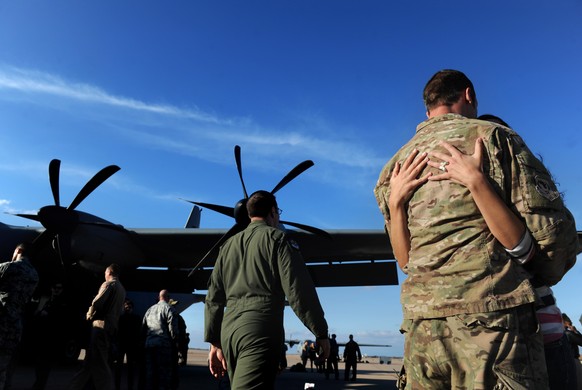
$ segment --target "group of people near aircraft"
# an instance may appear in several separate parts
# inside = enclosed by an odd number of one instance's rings
[[[401,329],[405,337],[404,365],[408,389],[464,388],[479,389],[576,389],[577,379],[568,365],[553,364],[567,342],[564,330],[555,327],[559,311],[551,289],[575,263],[578,245],[575,223],[547,169],[512,128],[492,117],[477,118],[478,99],[472,82],[460,71],[444,69],[433,75],[422,91],[428,119],[419,124],[413,137],[384,165],[374,191],[397,262],[407,276],[401,287],[403,318]],[[323,360],[330,357],[329,327],[322,306],[297,244],[279,228],[280,209],[273,193],[260,190],[249,196],[246,208],[251,222],[243,231],[229,238],[221,247],[209,283],[205,306],[204,340],[210,344],[209,369],[216,378],[228,376],[231,389],[274,388],[284,339],[283,314],[286,301],[315,337]],[[105,280],[86,317],[93,323],[92,346],[85,361],[91,363],[74,378],[71,388],[81,388],[90,374],[102,390],[112,385],[104,365],[111,335],[117,325],[125,293],[114,267],[107,267]],[[146,357],[151,356],[152,372],[166,363],[168,355],[160,352],[157,342],[146,343]],[[154,310],[156,319],[169,316],[171,311],[162,295]],[[23,266],[28,274],[27,288],[17,299],[25,301],[36,283],[33,271]],[[0,349],[0,381],[11,356]],[[162,331],[160,324],[152,327],[154,336]]]

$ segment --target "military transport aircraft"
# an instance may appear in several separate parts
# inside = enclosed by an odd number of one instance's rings
[[[103,278],[103,270],[112,262],[121,266],[121,280],[134,302],[135,311],[139,313],[155,302],[157,293],[162,289],[170,289],[173,298],[178,299],[177,310],[182,311],[195,302],[203,301],[204,295],[193,294],[195,290],[206,290],[219,245],[232,235],[246,227],[249,221],[246,211],[247,194],[242,175],[240,147],[235,146],[235,157],[244,195],[234,208],[196,202],[185,228],[167,229],[145,228],[127,228],[76,209],[88,196],[120,168],[114,165],[105,167],[89,180],[68,206],[62,206],[59,191],[60,160],[52,160],[49,165],[49,178],[54,204],[41,207],[37,214],[16,214],[21,217],[39,222],[43,227],[30,227],[12,226],[0,223],[0,260],[9,260],[17,243],[31,241],[35,250],[33,261],[40,275],[38,294],[48,294],[52,283],[56,281],[64,283],[69,303],[82,319]],[[286,231],[297,242],[316,286],[361,286],[398,284],[396,268],[388,238],[383,230],[324,230],[290,221],[281,221],[281,224],[302,229]],[[229,229],[199,229],[200,209],[198,205],[235,218],[235,224]],[[310,161],[304,161],[291,170],[270,192],[275,193],[314,164]]]
[[[192,294],[195,290],[206,290],[219,245],[230,236],[245,228],[249,222],[246,212],[247,193],[242,174],[240,146],[235,146],[235,160],[245,196],[234,208],[196,202],[186,229],[127,228],[76,209],[88,196],[120,168],[114,165],[105,167],[86,183],[68,207],[62,206],[59,191],[60,160],[52,160],[49,165],[49,178],[54,204],[41,207],[37,214],[16,214],[21,217],[39,222],[43,227],[28,227],[12,226],[0,223],[0,259],[9,259],[14,248],[19,242],[32,241],[36,250],[35,265],[41,275],[41,290],[47,291],[53,280],[63,280],[76,299],[93,295],[103,279],[103,271],[110,263],[118,263],[122,270],[122,282],[129,292],[156,292],[167,287],[175,295],[179,293],[180,309],[184,309],[192,303],[201,300],[200,296]],[[398,284],[396,268],[388,238],[383,230],[325,230],[289,221],[280,221],[284,225],[295,227],[302,230],[286,230],[298,244],[316,286],[361,286]],[[228,230],[198,228],[200,211],[198,205],[235,218],[235,224]],[[270,192],[275,193],[314,164],[308,160],[297,165]],[[81,305],[87,308],[85,299]],[[135,309],[139,311],[139,302]]]
[[[180,303],[177,308],[180,312],[193,303],[204,299],[194,290],[206,290],[219,245],[232,235],[246,227],[249,222],[246,212],[247,193],[242,175],[240,147],[235,146],[235,158],[244,196],[233,208],[196,202],[186,229],[127,228],[76,209],[88,196],[120,168],[114,165],[105,167],[89,180],[67,208],[61,205],[59,190],[60,160],[52,160],[49,165],[49,178],[54,204],[42,207],[37,214],[16,214],[22,217],[39,222],[43,227],[28,227],[12,226],[0,223],[0,260],[9,260],[17,243],[28,241],[33,242],[35,250],[34,263],[41,277],[38,294],[48,293],[51,284],[55,281],[63,282],[70,302],[74,309],[84,314],[99,285],[103,280],[103,270],[111,263],[119,263],[122,273],[121,281],[134,300],[136,312],[144,312],[147,307],[155,302],[155,293],[167,288]],[[298,243],[315,285],[319,287],[390,285],[398,284],[396,265],[387,235],[383,230],[324,230],[293,222],[281,220],[281,224],[295,227],[301,230],[287,230],[289,235]],[[236,223],[229,229],[199,229],[200,210],[198,205],[234,218]],[[308,160],[297,165],[272,189],[273,194],[314,164]]]
[[[115,262],[122,266],[123,282],[128,291],[156,292],[167,287],[175,294],[180,293],[191,295],[196,290],[206,290],[219,244],[231,235],[243,229],[249,222],[245,207],[248,196],[242,174],[240,146],[235,146],[235,158],[244,196],[233,208],[205,203],[191,202],[196,205],[214,210],[235,219],[235,224],[228,230],[199,228],[199,208],[195,206],[185,229],[127,228],[76,209],[82,201],[120,168],[113,165],[104,168],[88,181],[68,207],[61,206],[59,191],[60,160],[53,160],[49,165],[49,180],[55,204],[42,207],[37,214],[16,214],[38,222],[44,227],[17,227],[0,223],[0,259],[9,259],[15,246],[20,242],[33,241],[38,251],[35,264],[42,277],[41,289],[47,289],[52,280],[65,278],[72,283],[73,291],[87,290],[94,294],[94,286],[102,281],[104,267]],[[296,227],[302,230],[288,230],[289,235],[298,243],[314,282],[319,287],[389,285],[398,284],[396,266],[388,238],[383,230],[324,230],[288,221],[280,221],[284,225]],[[272,189],[273,194],[314,164],[308,160],[297,165]],[[189,298],[179,297],[183,305],[198,300],[196,295]]]

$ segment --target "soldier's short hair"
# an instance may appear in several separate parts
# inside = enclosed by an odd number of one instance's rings
[[[277,208],[277,204],[275,196],[271,192],[260,190],[253,193],[249,198],[246,206],[249,217],[257,217],[266,218],[272,210],[273,207]]]
[[[118,277],[120,269],[118,265],[114,263],[107,267],[107,268],[112,276]]]
[[[429,111],[436,107],[444,105],[450,106],[457,102],[466,89],[470,87],[471,98],[476,101],[476,95],[473,84],[465,74],[457,70],[446,69],[435,73],[425,86],[423,93],[423,98],[426,109]]]

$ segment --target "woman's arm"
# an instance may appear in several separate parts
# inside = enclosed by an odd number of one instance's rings
[[[428,162],[427,152],[419,155],[419,151],[415,149],[406,159],[402,164],[399,161],[395,166],[390,179],[390,194],[388,203],[390,214],[390,239],[395,258],[396,258],[401,269],[407,265],[409,260],[409,253],[411,245],[410,240],[410,233],[408,227],[407,204],[415,190],[421,185],[426,183],[431,174],[430,173],[420,178],[417,178],[420,173],[426,166]]]

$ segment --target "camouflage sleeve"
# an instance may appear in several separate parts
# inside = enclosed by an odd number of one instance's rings
[[[293,241],[288,241],[284,235],[278,243],[279,272],[283,289],[291,307],[297,316],[312,333],[319,339],[325,339],[328,335],[328,326],[324,316],[324,312],[321,305],[313,282],[301,255],[297,244]]]
[[[175,310],[171,308],[169,308],[168,313],[168,327],[170,334],[171,340],[175,341],[179,338],[178,319]]]
[[[150,308],[148,308],[148,309],[144,315],[141,322],[142,330],[142,334],[144,334],[144,336],[147,332],[147,327],[148,329],[147,322],[148,317],[150,310]]]
[[[208,290],[205,300],[204,317],[204,340],[216,346],[221,346],[221,330],[224,313],[224,309],[226,304],[226,296],[221,279],[220,272],[220,265],[221,255],[220,253],[210,278]]]
[[[513,132],[506,132],[499,129],[496,134],[495,160],[500,164],[505,176],[506,197],[514,211],[520,215],[535,241],[536,249],[534,256],[527,264],[527,268],[533,275],[537,279],[543,283],[551,286],[560,281],[565,273],[574,265],[576,259],[578,240],[573,216],[565,206],[562,197],[555,184],[549,172],[540,160],[536,158],[518,135]]]

